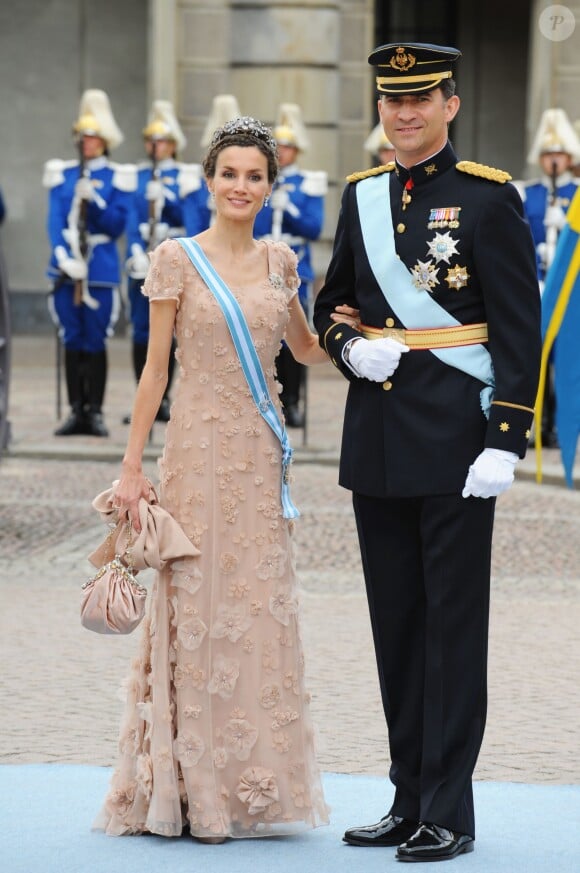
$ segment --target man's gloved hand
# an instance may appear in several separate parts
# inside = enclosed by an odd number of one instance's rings
[[[82,177],[75,183],[75,195],[78,199],[90,202],[94,200],[95,191],[89,178]]]
[[[357,375],[372,381],[382,382],[392,375],[397,368],[402,354],[410,351],[409,347],[391,338],[383,338],[376,340],[368,340],[361,338],[353,341],[349,350],[348,361]]]
[[[485,448],[470,467],[462,493],[463,498],[471,496],[483,498],[495,497],[507,490],[513,484],[515,465],[519,459],[517,454],[509,451],[491,448]]]
[[[278,187],[273,190],[269,202],[272,210],[278,210],[282,212],[287,212],[294,217],[298,217],[301,213],[297,207],[290,199],[288,191],[283,187]]]
[[[144,278],[148,271],[150,263],[149,259],[143,248],[137,243],[133,243],[131,246],[131,256],[128,260],[126,265],[128,273],[134,278]]]
[[[66,250],[63,246],[58,246],[55,250],[55,255],[59,268],[71,278],[76,281],[87,278],[88,270],[86,262],[82,259],[69,256]]]
[[[553,227],[560,231],[566,223],[566,216],[561,206],[557,205],[551,205],[546,209],[544,220],[544,225],[547,227]]]
[[[164,187],[162,182],[156,179],[152,179],[146,184],[145,197],[148,201],[154,201],[159,204],[159,208],[163,208],[165,201]]]
[[[285,211],[289,202],[289,196],[288,191],[281,187],[280,187],[273,190],[269,202],[272,209],[275,210]]]

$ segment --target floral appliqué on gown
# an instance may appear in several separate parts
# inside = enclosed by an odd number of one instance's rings
[[[119,743],[120,759],[95,827],[116,835],[147,831],[173,837],[188,826],[193,835],[247,837],[284,833],[329,822],[315,756],[298,622],[299,603],[292,548],[292,522],[283,518],[281,506],[281,451],[279,441],[256,409],[220,308],[178,242],[169,240],[155,249],[143,291],[152,300],[175,298],[178,303],[175,326],[179,371],[160,469],[160,499],[201,552],[201,557],[175,562],[156,575],[137,657],[132,664]],[[263,242],[267,247],[269,278],[255,287],[231,289],[242,308],[267,380],[270,393],[281,416],[274,362],[289,318],[288,304],[299,288],[295,254],[283,243]]]

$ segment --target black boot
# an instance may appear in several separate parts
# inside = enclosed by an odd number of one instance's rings
[[[104,423],[102,411],[107,375],[107,357],[106,350],[98,353],[86,354],[85,374],[87,389],[88,408],[86,412],[87,430],[88,434],[99,437],[108,437],[109,433]]]
[[[71,413],[64,423],[54,431],[54,435],[61,436],[83,434],[87,432],[87,426],[84,411],[83,386],[84,378],[84,352],[65,348],[64,353],[65,374],[68,398],[71,409]]]
[[[82,404],[78,402],[71,407],[70,416],[54,431],[54,435],[59,436],[78,435],[87,433],[87,422]]]
[[[109,437],[109,432],[105,425],[104,420],[101,410],[89,406],[86,415],[87,428],[85,432],[93,436],[102,437]]]
[[[147,344],[142,344],[133,342],[132,347],[132,363],[137,384],[139,383],[143,369],[145,365],[147,353]],[[131,414],[129,413],[122,418],[122,423],[127,425],[131,423]]]

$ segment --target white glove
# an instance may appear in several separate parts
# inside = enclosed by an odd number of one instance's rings
[[[153,243],[153,247],[167,238],[169,231],[169,225],[165,222],[155,222],[155,230]],[[139,224],[139,232],[141,237],[145,243],[150,243],[150,227],[148,222],[143,222]]]
[[[147,255],[142,247],[137,243],[133,243],[131,246],[131,256],[127,261],[126,267],[129,274],[134,278],[144,278],[148,271],[150,263]]]
[[[391,338],[383,338],[376,340],[368,340],[361,338],[353,341],[349,351],[348,361],[357,375],[372,381],[382,382],[392,375],[399,365],[401,354],[410,351],[409,347]]]
[[[547,208],[544,219],[544,225],[547,227],[552,227],[560,231],[566,223],[566,216],[561,206],[557,205],[552,205]]]
[[[75,195],[78,199],[90,202],[94,200],[95,191],[89,178],[82,177],[75,183]]]
[[[269,204],[273,210],[286,211],[289,203],[289,192],[282,187],[280,187],[273,190],[270,199]]]
[[[518,455],[512,452],[493,448],[485,448],[470,467],[462,493],[463,498],[471,496],[483,498],[495,497],[507,490],[513,483],[515,466],[518,460]]]
[[[296,218],[300,215],[300,211],[296,205],[290,199],[288,191],[282,187],[275,188],[270,196],[270,205],[272,209],[282,212],[286,212],[295,218]]]
[[[165,202],[164,186],[162,182],[154,178],[147,183],[145,193],[145,198],[149,201],[154,201],[160,204],[160,208],[162,208]]]
[[[87,278],[88,270],[86,262],[82,259],[69,256],[63,246],[58,246],[55,250],[55,255],[59,268],[71,278],[76,281]]]

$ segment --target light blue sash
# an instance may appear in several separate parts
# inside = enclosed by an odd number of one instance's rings
[[[460,322],[438,304],[428,292],[419,291],[413,284],[410,273],[396,253],[389,192],[389,172],[359,181],[356,186],[356,192],[361,228],[368,260],[376,280],[388,304],[407,329],[442,328],[460,326]],[[466,372],[487,385],[482,391],[480,397],[483,412],[488,418],[495,385],[491,357],[487,349],[482,344],[429,350],[444,363]]]
[[[221,307],[255,403],[260,413],[280,441],[282,449],[282,474],[281,497],[284,518],[297,518],[299,514],[290,497],[288,482],[292,451],[287,433],[278,416],[271,400],[262,367],[254,346],[251,335],[241,308],[232,293],[210,263],[197,242],[188,238],[177,238],[177,242],[181,245]]]

